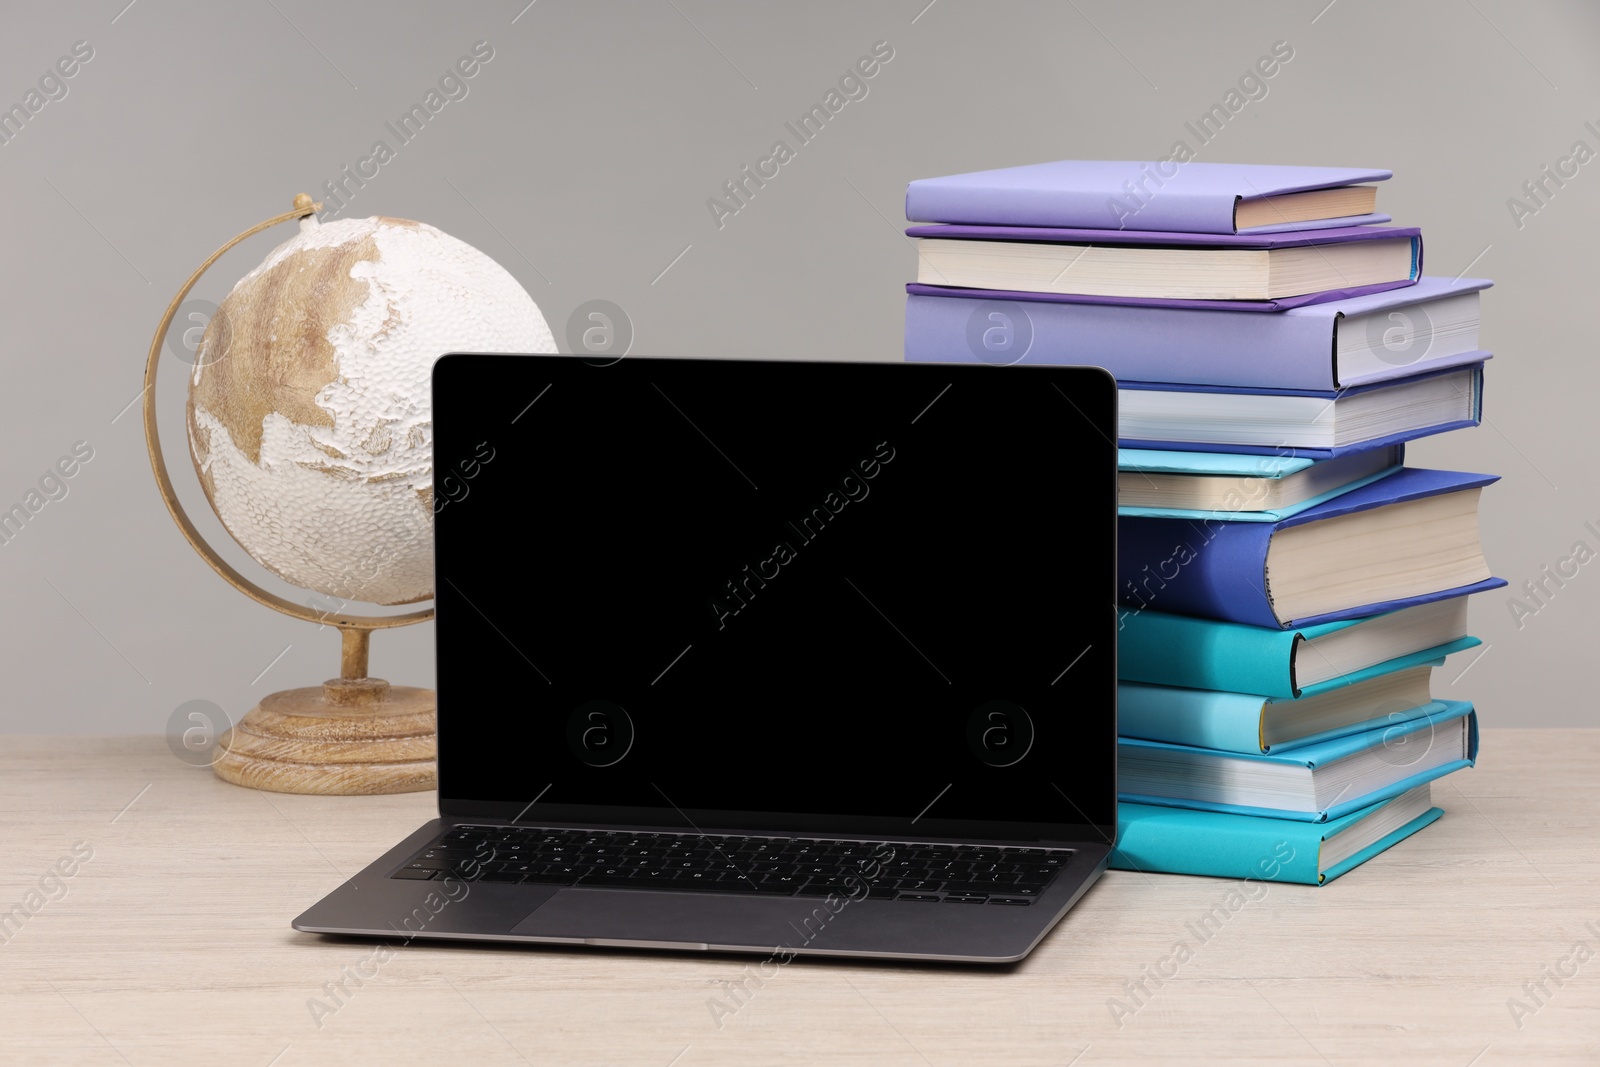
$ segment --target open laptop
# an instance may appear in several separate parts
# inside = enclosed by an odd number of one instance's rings
[[[1116,826],[1115,383],[1103,370],[1074,367],[747,361],[632,357],[603,366],[579,357],[453,354],[434,366],[439,815],[293,921],[298,930],[352,935],[753,952],[784,960],[799,955],[1002,962],[1024,957],[1105,869]]]

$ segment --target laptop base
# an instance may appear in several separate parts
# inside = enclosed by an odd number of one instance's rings
[[[872,958],[979,963],[1007,963],[1022,959],[1106,869],[1110,849],[1106,844],[1077,843],[1072,861],[1058,873],[1038,900],[1028,907],[971,906],[931,901],[856,899],[845,897],[731,895],[685,891],[515,885],[466,880],[446,874],[437,880],[412,881],[389,876],[450,825],[433,819],[293,921],[294,928],[303,932],[381,938],[395,945],[425,939],[758,954],[780,963],[799,956]],[[628,827],[646,832],[660,827]]]

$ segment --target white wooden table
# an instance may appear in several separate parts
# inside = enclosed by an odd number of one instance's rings
[[[285,1067],[306,1064],[616,1064],[685,1067],[714,1063],[931,1064],[1281,1063],[1471,1065],[1600,1064],[1600,730],[1488,730],[1479,767],[1434,786],[1443,820],[1324,889],[1275,884],[1202,943],[1188,926],[1227,900],[1235,882],[1110,871],[1027,961],[1005,969],[793,961],[746,998],[735,987],[755,957],[415,944],[376,956],[373,944],[296,933],[289,919],[432,814],[433,795],[323,799],[246,791],[178,761],[161,738],[6,737],[0,744],[0,1062],[151,1065],[193,1062]],[[1178,941],[1188,941],[1193,956],[1164,979]]]

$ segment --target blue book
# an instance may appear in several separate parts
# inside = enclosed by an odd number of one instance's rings
[[[1482,362],[1334,391],[1249,389],[1118,381],[1118,443],[1121,448],[1254,454],[1327,459],[1478,424],[1481,418]]]
[[[1131,449],[1118,449],[1118,515],[1242,521],[1278,521],[1398,471],[1403,463],[1404,445],[1398,444],[1323,460],[1283,456]]]
[[[1133,803],[1119,803],[1117,841],[1109,863],[1115,869],[1316,885],[1324,884],[1358,866],[1440,818],[1444,811],[1432,805],[1429,785],[1421,785],[1396,796],[1321,824]]]
[[[1328,740],[1283,753],[1245,754],[1118,737],[1118,800],[1309,822],[1326,822],[1474,764],[1479,743],[1475,712],[1470,702],[1442,701],[1419,719]]]
[[[1409,656],[1368,671],[1306,688],[1299,697],[1271,698],[1249,694],[1125,682],[1118,685],[1118,734],[1122,736],[1209,749],[1254,754],[1285,752],[1334,738],[1407,722],[1441,710],[1431,698],[1430,671],[1444,659]]]
[[[1278,628],[1353,618],[1506,585],[1489,573],[1478,538],[1477,507],[1481,488],[1499,479],[1492,475],[1407,468],[1306,511],[1273,523],[1131,517],[1118,520],[1118,598],[1126,606]]]
[[[1121,614],[1118,647],[1118,676],[1123,681],[1251,694],[1272,698],[1292,698],[1321,683],[1359,676],[1370,670],[1397,669],[1406,662],[1439,658],[1480,645],[1482,641],[1468,634],[1468,598],[1457,596],[1358,618],[1285,629],[1247,625],[1151,610],[1126,610]]]
[[[907,297],[904,355],[908,361],[1094,365],[1104,367],[1119,379],[1241,388],[1338,389],[1487,359],[1479,344],[1479,294],[1491,281],[1424,276],[1412,287],[1315,303],[1265,315],[1250,311],[1137,306],[979,297],[951,288],[929,296],[920,291]]]
[[[1373,214],[1373,190],[1358,183],[1384,181],[1393,175],[1387,169],[1168,161],[1063,160],[915,180],[907,185],[905,207],[908,220],[993,225],[1075,227],[1224,234],[1304,229],[1388,218]]]

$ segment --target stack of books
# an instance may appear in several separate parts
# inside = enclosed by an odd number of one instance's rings
[[[1482,643],[1468,633],[1466,596],[1507,584],[1489,573],[1478,538],[1478,496],[1495,476],[1405,467],[1405,441],[1479,423],[1484,360],[1478,337],[1479,296],[1489,280],[1423,276],[1421,234],[1373,211],[1382,169],[1066,161],[911,182],[907,195],[908,234],[919,244],[918,280],[908,286],[905,358],[915,361],[1076,364],[1106,367],[1119,383],[1119,836],[1113,867],[1323,884],[1438,819],[1428,783],[1475,762],[1478,730],[1471,703],[1432,698],[1431,673],[1450,655]]]

